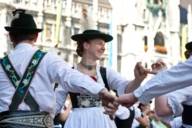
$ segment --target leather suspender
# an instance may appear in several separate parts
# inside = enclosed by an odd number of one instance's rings
[[[20,77],[15,70],[8,57],[9,56],[5,56],[1,61],[1,64],[6,74],[13,85],[16,89],[16,92],[15,92],[10,105],[9,108],[10,111],[16,111],[21,102],[24,100],[26,104],[30,106],[31,111],[39,111],[39,107],[35,100],[28,91],[28,89],[29,87],[36,70],[40,62],[45,54],[45,53],[39,50],[37,50],[31,59],[28,65],[22,78],[20,78]]]
[[[109,90],[111,90],[108,83],[107,78],[107,73],[106,68],[101,66],[100,69],[101,76],[105,85],[105,87]],[[118,97],[117,91],[115,90],[113,90],[116,94]]]
[[[109,90],[110,90],[110,88],[107,81],[106,68],[104,67],[100,67],[100,72],[104,83],[106,88]]]

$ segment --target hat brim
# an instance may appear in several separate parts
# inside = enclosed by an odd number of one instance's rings
[[[36,32],[40,32],[44,29],[38,29],[26,28],[14,27],[10,27],[6,26],[5,29],[6,31],[11,32],[25,32],[32,33]]]
[[[99,38],[100,39],[104,40],[106,42],[112,41],[113,39],[114,38],[110,35],[106,34],[75,34],[77,35],[73,35],[71,38],[72,40],[77,41],[81,41],[95,39]]]

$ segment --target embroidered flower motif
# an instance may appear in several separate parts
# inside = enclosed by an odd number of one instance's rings
[[[97,106],[101,106],[102,104],[102,102],[100,101],[96,101],[95,104]]]
[[[87,107],[90,106],[90,101],[87,99],[83,99],[85,100],[81,101],[81,106]]]
[[[81,96],[77,96],[78,106],[81,107],[92,107],[101,106],[101,100],[97,97],[90,96],[86,95],[79,95]]]
[[[34,59],[32,62],[32,64],[36,65],[37,64],[37,60]]]
[[[8,64],[7,66],[6,64],[6,68],[5,66],[6,70],[10,70],[11,66]]]
[[[15,83],[17,87],[19,85],[19,81],[17,81]]]
[[[27,85],[29,81],[26,79],[24,81],[23,79],[23,84],[26,85]]]

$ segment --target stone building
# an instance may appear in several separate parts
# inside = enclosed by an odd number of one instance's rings
[[[121,3],[117,0],[5,0],[0,0],[0,19],[1,24],[0,31],[1,44],[0,57],[1,57],[11,50],[12,46],[4,29],[4,25],[9,25],[12,16],[11,11],[17,8],[22,8],[27,10],[27,12],[33,14],[38,25],[40,27],[44,28],[44,30],[39,36],[37,46],[46,51],[54,51],[71,64],[77,63],[79,59],[76,54],[76,43],[70,39],[71,35],[81,32],[87,28],[91,28],[98,29],[104,32],[112,34],[114,38],[113,42],[107,43],[105,55],[103,57],[100,61],[100,65],[110,66],[124,75],[129,78],[133,78],[133,70],[134,66],[137,61],[142,61],[146,67],[150,67],[150,64],[159,59],[163,59],[169,65],[173,65],[177,63],[181,60],[181,54],[183,51],[181,50],[181,38],[182,36],[180,26],[180,8],[179,10],[180,0],[121,0]],[[182,39],[186,39],[188,37],[183,37]]]

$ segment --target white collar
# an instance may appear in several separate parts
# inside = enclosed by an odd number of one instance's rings
[[[29,48],[33,47],[33,45],[25,42],[20,42],[22,43],[17,44],[15,48],[15,50],[17,50],[23,48],[21,49],[25,48]]]
[[[97,82],[103,85],[103,87],[104,85],[105,87],[104,82],[101,75],[100,70],[100,65],[98,63],[96,66],[96,72],[97,78]],[[79,70],[77,68],[77,64],[76,63],[73,67],[75,68],[73,69]]]

